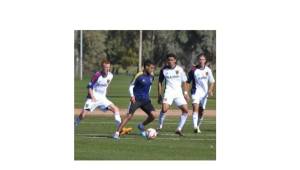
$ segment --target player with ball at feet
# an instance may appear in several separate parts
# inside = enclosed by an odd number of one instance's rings
[[[145,126],[152,122],[155,118],[154,116],[155,112],[155,110],[151,102],[149,95],[154,78],[153,74],[155,66],[154,65],[152,61],[148,60],[147,59],[144,63],[144,68],[143,72],[140,72],[136,74],[129,87],[130,99],[130,103],[129,110],[126,116],[123,120],[122,122],[113,136],[114,139],[119,139],[120,133],[122,129],[128,122],[133,116],[134,112],[139,108],[141,108],[148,116],[142,123],[138,124],[138,128],[140,132],[143,137],[147,137],[146,131],[145,130]]]

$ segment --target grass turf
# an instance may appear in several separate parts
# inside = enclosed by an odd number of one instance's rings
[[[95,116],[87,116],[76,129],[75,127],[74,142],[75,160],[216,160],[216,122],[214,117],[205,118],[201,128],[202,132],[201,134],[194,134],[192,130],[192,122],[191,117],[189,117],[183,130],[185,137],[180,137],[173,133],[177,126],[179,116],[167,116],[165,122],[163,131],[153,140],[147,140],[140,136],[138,134],[137,124],[145,118],[144,116],[134,116],[133,118],[126,127],[133,127],[134,129],[129,135],[121,136],[121,139],[117,141],[111,138],[112,134],[115,130],[115,127],[113,117]],[[156,120],[146,127],[149,128],[155,128],[157,124],[157,120]]]

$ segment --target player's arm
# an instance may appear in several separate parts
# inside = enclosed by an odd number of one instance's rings
[[[162,84],[164,80],[163,69],[160,71],[158,85],[158,103],[161,104],[162,102],[162,94],[163,88]]]
[[[194,82],[194,74],[193,76],[194,72],[194,67],[189,71],[186,83],[186,91],[189,91],[190,89],[190,85],[193,80]]]
[[[210,96],[213,96],[213,92],[214,86],[215,83],[210,83],[210,84],[208,92]]]
[[[209,80],[208,78],[209,82],[210,83],[208,92],[210,96],[213,96],[213,92],[215,83],[215,79],[214,78],[211,70],[210,69],[208,73],[209,75],[208,74],[209,78],[208,76]]]
[[[96,101],[96,97],[95,99],[93,92],[93,87],[96,82],[101,74],[100,72],[96,72],[91,79],[91,80],[88,84],[87,89],[88,87],[88,93],[94,103]]]
[[[94,98],[93,90],[94,89],[90,88],[88,90],[89,95],[90,95],[93,102],[97,101],[96,100],[95,96]]]
[[[131,102],[134,103],[136,102],[133,90],[135,85],[135,83],[137,79],[141,74],[141,72],[140,72],[136,74],[131,82],[129,87],[130,99]]]
[[[137,102],[135,100],[134,91],[133,93],[134,84],[130,84],[129,89],[130,97],[130,101],[133,103]]]
[[[187,82],[184,82],[183,85],[184,96],[187,101],[189,101],[190,98],[188,92],[189,86]]]
[[[187,101],[191,98],[189,98],[188,89],[188,83],[187,82],[188,80],[184,71],[182,69],[181,74],[181,79],[183,83],[183,90],[184,96]]]

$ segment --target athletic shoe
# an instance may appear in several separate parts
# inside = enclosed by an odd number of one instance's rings
[[[147,138],[146,133],[145,131],[141,131],[140,134],[142,137]]]
[[[80,122],[80,121],[79,117],[77,117],[76,119],[75,117],[75,121],[74,124],[76,128],[79,124]]]
[[[159,133],[163,130],[160,128],[156,128],[157,135],[159,135]]]
[[[130,133],[130,132],[134,129],[130,127],[128,128],[124,128],[126,127],[122,128],[121,132],[120,133],[121,135],[125,135]]]
[[[178,134],[180,136],[184,136],[182,132],[178,130],[177,131],[176,129],[175,134]]]
[[[194,129],[194,133],[201,133],[201,131],[199,127]]]
[[[114,134],[112,137],[113,139],[118,140],[120,139],[119,134],[115,133]]]
[[[142,124],[138,124],[138,126],[137,126],[140,131],[145,131],[144,125]]]

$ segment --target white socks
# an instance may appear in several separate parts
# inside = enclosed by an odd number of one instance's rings
[[[188,116],[188,113],[183,113],[180,117],[179,125],[178,126],[177,130],[181,131],[185,123]]]
[[[199,128],[201,124],[202,124],[204,116],[202,114],[202,116],[200,119],[199,118],[197,123],[198,125]]]
[[[159,127],[157,128],[161,129],[163,127],[163,123],[165,118],[165,113],[161,112],[160,111],[159,120]]]
[[[116,127],[117,129],[121,123],[121,118],[119,112],[117,112],[115,113],[114,114]]]
[[[198,126],[198,113],[197,112],[193,112],[192,119],[193,117],[193,124],[195,130]]]

